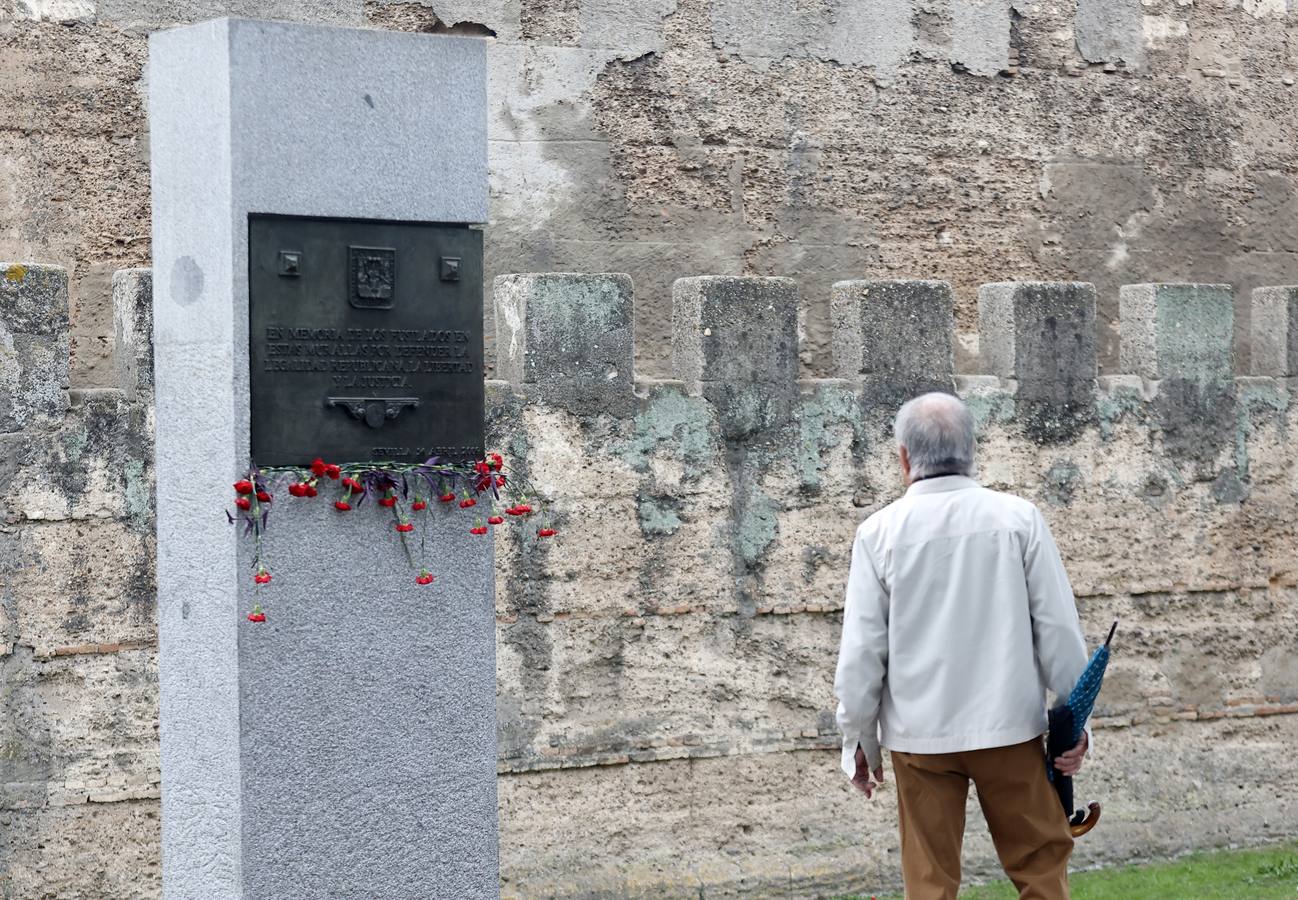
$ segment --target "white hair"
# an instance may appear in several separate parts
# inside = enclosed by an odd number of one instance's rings
[[[933,392],[914,398],[902,406],[894,421],[894,433],[898,446],[906,449],[910,462],[912,479],[948,474],[973,475],[975,446],[973,417],[963,402],[952,394]]]

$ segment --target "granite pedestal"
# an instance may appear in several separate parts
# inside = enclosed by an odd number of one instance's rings
[[[491,539],[471,536],[469,514],[440,510],[427,527],[436,584],[420,587],[383,511],[372,504],[343,516],[324,495],[312,501],[278,495],[264,550],[275,580],[254,585],[250,542],[225,521],[234,482],[249,467],[248,242],[250,215],[322,216],[377,220],[480,224],[487,214],[485,43],[472,39],[328,28],[229,19],[153,34],[147,74],[152,178],[164,894],[168,897],[494,897],[498,894],[493,566]],[[244,617],[256,602],[266,607],[267,623],[251,624]]]

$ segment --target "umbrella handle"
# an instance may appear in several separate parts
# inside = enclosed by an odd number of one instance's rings
[[[1108,647],[1114,635],[1118,622],[1115,618],[1104,644],[1105,647]]]
[[[1093,802],[1088,805],[1088,811],[1084,819],[1080,822],[1069,826],[1071,835],[1075,838],[1082,836],[1094,828],[1101,816],[1101,805],[1097,802]]]

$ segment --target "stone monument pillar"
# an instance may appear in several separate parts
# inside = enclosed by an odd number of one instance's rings
[[[472,514],[448,503],[416,521],[436,583],[419,586],[387,510],[371,503],[347,514],[334,509],[332,491],[314,499],[275,495],[263,548],[274,581],[254,584],[252,542],[226,519],[236,482],[255,460],[259,466],[415,458],[428,451],[482,452],[481,233],[468,227],[487,215],[485,44],[477,40],[227,19],[153,34],[147,75],[152,167],[164,894],[168,897],[495,897],[498,891],[492,538],[471,535]],[[414,369],[374,363],[392,359],[428,361]],[[268,621],[252,624],[245,616],[258,603]]]

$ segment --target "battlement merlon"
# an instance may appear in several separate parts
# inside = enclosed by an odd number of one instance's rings
[[[1251,296],[1252,371],[1254,375],[1281,378],[1298,378],[1298,286],[1255,287]]]
[[[1122,373],[1137,375],[1150,380],[1176,379],[1204,383],[1228,381],[1232,376],[1233,290],[1229,284],[1156,283],[1121,286],[1119,293],[1119,314],[1121,334],[1120,367]]]
[[[704,276],[678,279],[673,286],[673,366],[676,377],[682,381],[690,394],[704,397],[717,409],[724,437],[734,440],[788,420],[799,390],[798,323],[799,294],[796,282],[789,278]]]
[[[57,422],[68,407],[70,326],[67,270],[58,266],[0,262],[0,434]]]
[[[1017,413],[1029,435],[1040,442],[1068,440],[1094,421],[1097,371],[1096,330],[1096,293],[1093,284],[1076,282],[1008,282],[982,285],[979,292],[979,326],[982,373],[1012,382]]]
[[[133,268],[115,271],[112,278],[112,298],[114,322],[114,378],[130,399],[151,399],[153,390],[152,293],[152,270],[148,268]]]
[[[950,284],[944,281],[912,280],[852,280],[836,282],[831,289],[832,345],[835,375],[839,378],[862,381],[871,400],[893,406],[898,399],[931,390],[952,391],[954,383],[954,296]]]
[[[634,317],[632,281],[627,274],[506,274],[494,280],[495,315],[498,377],[550,404],[577,412],[604,410],[613,413],[628,412],[634,396]]]

